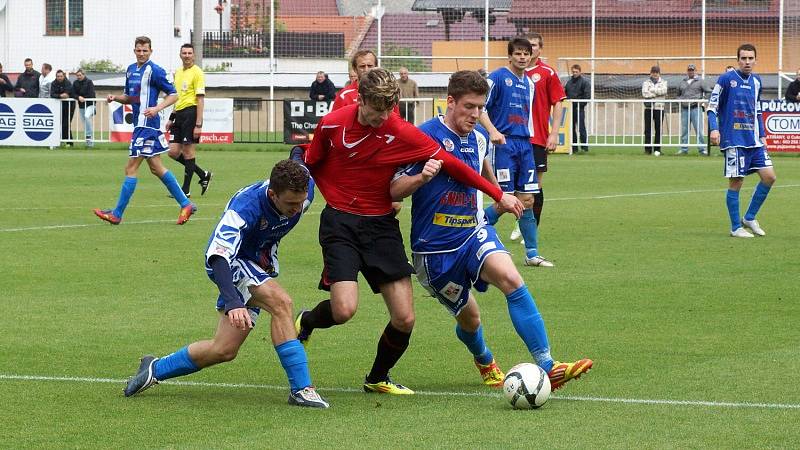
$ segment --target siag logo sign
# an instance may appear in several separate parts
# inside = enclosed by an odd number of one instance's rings
[[[32,104],[25,112],[22,119],[22,127],[27,136],[34,141],[42,141],[48,138],[54,132],[54,114],[48,107],[42,104]]]
[[[0,140],[4,140],[10,137],[13,133],[15,129],[16,125],[16,118],[14,112],[11,107],[6,104],[0,103]]]

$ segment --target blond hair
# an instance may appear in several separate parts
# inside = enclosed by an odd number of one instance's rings
[[[359,81],[359,87],[358,92],[365,103],[378,110],[385,111],[393,108],[399,103],[400,88],[398,83],[393,74],[388,70],[381,68],[373,68],[364,74]]]

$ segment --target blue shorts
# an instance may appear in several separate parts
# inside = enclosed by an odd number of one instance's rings
[[[133,132],[129,149],[129,156],[132,158],[140,157],[149,158],[158,155],[167,151],[169,147],[166,138],[160,130],[144,127],[136,127]]]
[[[729,148],[724,151],[725,157],[724,177],[733,178],[743,177],[759,170],[773,166],[772,162],[768,154],[765,146],[760,147],[739,147]]]
[[[528,138],[507,136],[505,145],[495,145],[491,155],[491,160],[497,180],[503,192],[510,193],[516,192],[525,193],[539,193],[538,179],[536,173],[536,165],[531,145]]]
[[[454,315],[458,315],[468,302],[470,289],[474,287],[478,292],[485,292],[489,285],[480,278],[480,272],[484,263],[489,255],[498,252],[508,253],[496,233],[494,227],[487,225],[478,230],[467,239],[461,247],[451,252],[423,254],[413,253],[413,261],[418,280],[424,288]]]
[[[277,272],[271,269],[271,271],[266,271],[259,265],[252,261],[242,258],[235,258],[230,264],[234,282],[241,300],[246,306],[251,297],[249,286],[258,286],[278,276]],[[248,306],[248,310],[254,326],[260,311],[260,307]],[[217,300],[216,305],[216,309],[223,312],[225,308],[224,298],[220,295]],[[214,281],[213,272],[207,264],[206,268],[208,276]]]

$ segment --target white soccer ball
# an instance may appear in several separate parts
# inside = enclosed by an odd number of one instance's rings
[[[551,386],[549,378],[546,372],[536,364],[528,363],[522,363],[513,367],[506,373],[503,386],[504,394],[506,398],[515,409],[537,409],[544,405],[549,399],[551,392]]]

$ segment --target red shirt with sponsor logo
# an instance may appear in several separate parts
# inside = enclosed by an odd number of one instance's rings
[[[566,95],[557,73],[552,67],[546,64],[539,58],[533,66],[525,70],[525,74],[530,78],[534,85],[535,92],[532,112],[534,133],[530,140],[531,143],[544,147],[550,132],[550,124],[551,110],[552,106],[566,98]]]
[[[435,157],[443,161],[443,170],[458,181],[481,190],[499,202],[503,192],[445,150],[421,131],[394,113],[378,128],[360,124],[357,119],[358,105],[349,105],[331,112],[322,118],[317,126],[313,140],[305,153],[305,162],[323,196],[331,207],[353,214],[369,216],[390,214],[393,210],[389,187],[398,166]]]

